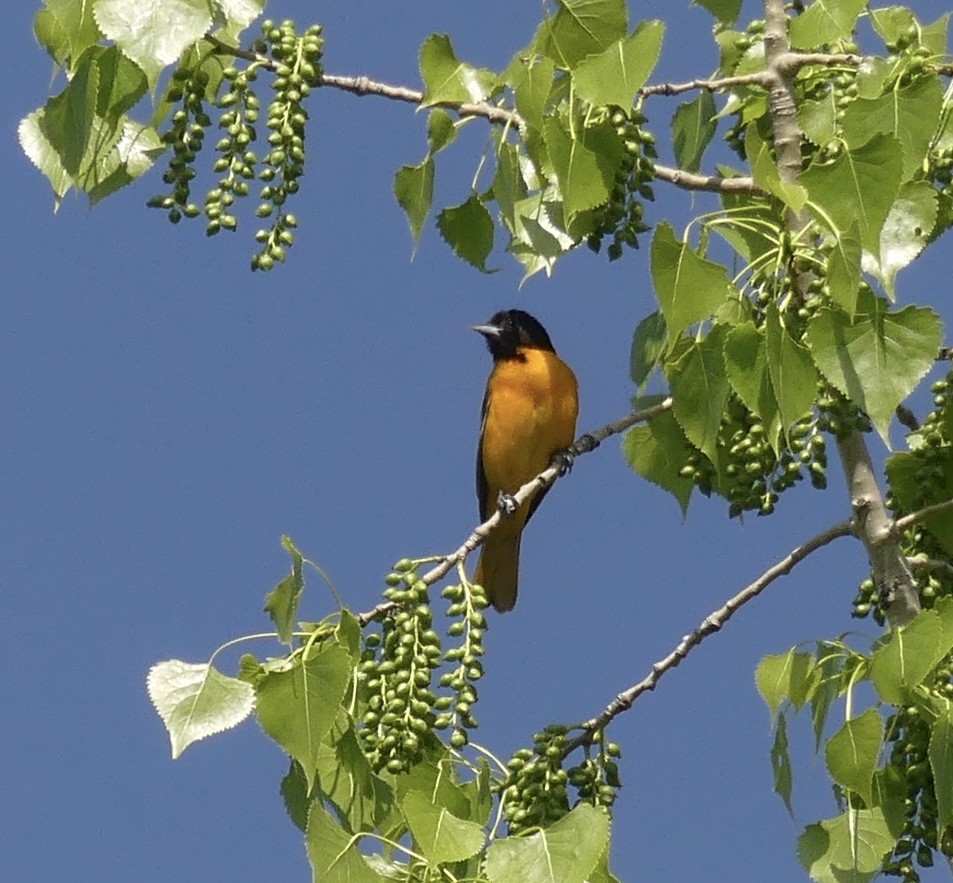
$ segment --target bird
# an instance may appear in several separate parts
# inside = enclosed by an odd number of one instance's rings
[[[482,404],[482,421],[476,461],[476,487],[481,519],[486,520],[500,507],[505,516],[483,543],[473,582],[483,587],[491,604],[501,613],[511,610],[517,599],[519,550],[523,530],[549,489],[537,490],[522,507],[507,515],[512,504],[508,497],[548,466],[556,454],[569,448],[574,438],[578,409],[578,383],[572,370],[557,354],[548,334],[538,319],[518,308],[496,312],[486,323],[472,326],[486,341],[493,363]]]

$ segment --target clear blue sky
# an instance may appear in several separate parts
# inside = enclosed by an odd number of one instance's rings
[[[54,217],[48,185],[18,151],[15,123],[44,100],[51,67],[31,36],[32,2],[7,9],[6,87],[0,96],[0,144],[5,192],[0,339],[0,643],[3,647],[0,833],[0,880],[202,883],[310,878],[301,837],[285,815],[277,787],[287,760],[253,723],[193,747],[173,763],[164,729],[145,696],[144,678],[152,662],[173,657],[202,662],[225,639],[268,629],[261,601],[288,566],[278,540],[284,532],[331,574],[353,610],[374,605],[391,561],[454,549],[477,522],[472,463],[489,354],[468,327],[501,307],[520,306],[540,317],[581,381],[580,429],[594,428],[628,412],[628,358],[632,329],[654,306],[644,249],[612,265],[584,250],[519,290],[520,269],[504,253],[493,256],[497,274],[483,276],[452,256],[429,224],[414,263],[407,226],[390,193],[395,168],[424,156],[424,116],[406,105],[327,92],[313,100],[308,171],[296,209],[301,227],[288,264],[267,275],[249,273],[251,229],[207,241],[200,224],[172,226],[144,203],[160,187],[156,173],[92,210],[71,196]],[[491,623],[477,738],[505,757],[547,722],[585,720],[647,671],[711,611],[800,541],[846,516],[849,508],[833,456],[827,494],[800,487],[783,498],[774,518],[728,522],[724,502],[696,500],[685,523],[673,499],[629,472],[613,438],[553,490],[524,537],[520,605]],[[769,718],[752,680],[760,656],[858,627],[848,612],[865,561],[858,545],[843,539],[770,588],[610,728],[622,748],[623,789],[616,807],[613,868],[623,880],[801,881],[793,823],[771,790]],[[508,2],[384,4],[354,0],[324,6],[328,70],[417,86],[416,49],[431,31],[450,32],[461,57],[498,69],[533,33],[540,5]],[[683,1],[634,3],[633,18],[671,18],[657,80],[707,75],[716,65],[708,15]],[[794,729],[798,823],[835,814],[821,764],[811,761],[806,720]],[[438,201],[463,201],[487,132],[477,121],[438,164]],[[942,246],[899,279],[901,302],[946,300],[951,260]],[[686,218],[712,203],[659,185],[654,220]],[[332,609],[332,598],[312,579],[302,613],[316,619]],[[284,0],[268,9],[272,17],[311,21],[312,3]],[[655,98],[649,110],[663,150],[674,103]],[[946,4],[917,3],[929,20]],[[280,649],[261,642],[248,648],[262,657]]]

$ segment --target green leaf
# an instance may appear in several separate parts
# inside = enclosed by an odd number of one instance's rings
[[[807,200],[807,192],[802,185],[782,182],[776,160],[772,153],[770,145],[761,138],[756,124],[747,125],[745,137],[745,149],[752,171],[755,184],[778,198],[794,211],[800,211]]]
[[[517,229],[516,204],[527,197],[528,190],[520,168],[520,156],[518,148],[514,144],[502,143],[498,146],[495,174],[491,188],[492,196],[499,208],[501,220],[510,232],[514,233]]]
[[[75,0],[45,0],[46,12],[55,22],[55,32],[59,35],[56,39],[58,43],[64,36],[68,46],[64,53],[57,52],[53,57],[60,63],[69,60],[69,70],[73,73],[86,50],[97,44],[102,36],[94,18],[94,3]]]
[[[317,787],[322,796],[333,803],[352,830],[364,830],[379,827],[385,818],[394,808],[395,799],[392,787],[373,771],[358,742],[352,726],[337,724],[331,734],[334,743],[323,742],[317,753],[315,768]]]
[[[557,259],[575,246],[576,242],[566,233],[563,221],[563,207],[561,203],[541,200],[539,196],[534,195],[518,201],[514,207],[516,227],[508,249],[527,269],[522,281],[543,269],[549,276]]]
[[[64,169],[73,177],[77,174],[86,155],[94,125],[99,84],[99,69],[94,60],[83,64],[64,90],[47,102],[44,113],[40,121],[47,139],[57,150]]]
[[[474,776],[471,780],[460,785],[460,790],[468,797],[469,803],[468,819],[477,822],[481,825],[485,825],[489,819],[494,803],[494,799],[491,782],[491,776],[489,764],[485,758],[480,758],[478,762],[478,769]]]
[[[816,675],[813,687],[809,693],[812,723],[815,739],[815,751],[819,752],[824,730],[831,705],[841,694],[841,684],[846,650],[839,642],[819,641],[817,645],[815,670]]]
[[[587,210],[603,204],[607,201],[618,163],[593,149],[602,145],[597,143],[595,133],[586,132],[589,137],[576,137],[566,120],[560,117],[548,117],[544,122],[544,130],[548,154],[553,166],[565,207],[565,214],[570,227],[575,217]],[[614,141],[618,148],[618,138]]]
[[[946,456],[941,459],[940,464],[944,473],[925,487],[920,477],[922,472],[921,460],[911,453],[899,453],[891,456],[887,461],[887,470],[891,491],[905,511],[913,511],[925,504],[937,503],[953,497],[953,458]],[[923,522],[923,526],[939,541],[948,554],[953,555],[953,517],[948,513],[942,513],[930,517]]]
[[[834,89],[830,89],[821,98],[803,101],[797,109],[798,124],[805,136],[817,145],[825,146],[832,141],[837,133],[837,116],[839,109],[837,105],[837,95]]]
[[[812,405],[816,396],[817,371],[811,360],[811,355],[805,347],[794,339],[786,328],[782,326],[776,304],[770,303],[764,321],[768,370],[780,412],[782,425],[785,431],[806,414]]]
[[[781,236],[780,222],[776,208],[766,199],[746,196],[743,198],[736,194],[722,193],[721,201],[726,213],[725,221],[712,226],[712,231],[718,234],[750,264],[771,253],[776,253]]]
[[[581,62],[573,72],[572,79],[577,95],[594,106],[615,105],[627,109],[631,106],[639,90],[645,83],[658,61],[665,29],[664,22],[654,20],[642,22],[631,35],[616,42],[599,54],[590,56]]]
[[[770,756],[774,781],[774,790],[782,799],[789,813],[793,817],[793,810],[791,800],[793,785],[791,762],[788,748],[787,717],[783,713],[778,715],[774,742],[771,749]]]
[[[916,31],[918,26],[917,20],[909,8],[900,6],[893,6],[870,10],[870,18],[873,28],[887,44],[895,44],[905,39],[908,31]]]
[[[948,53],[947,37],[951,12],[943,12],[936,21],[928,25],[921,25],[919,32],[920,45],[928,49],[931,56],[936,57],[945,57]]]
[[[303,557],[288,537],[284,535],[281,546],[291,555],[292,563],[290,573],[278,583],[272,591],[266,596],[264,610],[275,624],[281,643],[290,644],[297,614],[297,609],[304,586],[303,571],[302,573]]]
[[[411,231],[415,250],[432,204],[435,167],[433,158],[429,155],[418,167],[405,165],[395,174],[394,191],[395,197],[407,216]]]
[[[723,25],[729,25],[736,21],[740,13],[742,4],[742,0],[692,0],[692,5],[699,6],[705,9]]]
[[[937,801],[937,822],[940,830],[953,823],[953,710],[948,708],[933,724],[928,751]]]
[[[696,172],[700,169],[705,150],[710,143],[717,129],[717,123],[715,119],[716,107],[711,93],[703,90],[695,99],[680,104],[673,117],[671,126],[674,152],[677,166],[690,172]]]
[[[939,317],[930,309],[911,306],[894,313],[888,312],[886,302],[867,293],[861,295],[853,321],[843,310],[824,309],[810,319],[806,335],[814,361],[825,377],[867,414],[889,447],[888,428],[897,405],[909,395],[933,365],[941,341],[942,327]]]
[[[265,0],[213,0],[215,6],[220,10],[225,23],[225,28],[232,34],[236,36],[256,20],[264,10]]]
[[[756,685],[759,693],[768,706],[772,717],[775,718],[782,703],[794,700],[792,682],[797,682],[800,702],[796,704],[798,708],[803,701],[803,679],[813,665],[813,660],[810,654],[799,652],[792,648],[784,654],[768,655],[761,659],[756,669],[755,676]]]
[[[428,116],[427,127],[428,148],[431,155],[435,154],[451,144],[456,138],[457,132],[453,118],[447,111],[441,108],[434,108]]]
[[[557,13],[541,25],[534,39],[534,49],[552,60],[558,67],[571,70],[584,58],[602,52],[615,42],[623,38],[627,31],[627,14],[625,0],[556,0]]]
[[[879,263],[875,270],[891,300],[895,299],[894,283],[897,272],[912,263],[924,249],[930,240],[938,213],[937,192],[926,180],[904,184],[891,208],[883,227],[880,238]]]
[[[553,86],[554,64],[549,58],[535,56],[527,58],[517,56],[511,63],[504,76],[514,89],[516,110],[527,124],[537,129],[542,129],[544,111]]]
[[[866,0],[814,0],[803,14],[790,19],[789,33],[792,49],[813,49],[822,44],[850,37],[858,17],[866,5]]]
[[[498,82],[495,74],[490,71],[476,68],[457,60],[449,35],[433,34],[425,40],[421,47],[419,61],[421,74],[424,85],[424,97],[420,107],[429,107],[440,103],[454,104],[483,102],[493,92]]]
[[[622,445],[624,458],[635,472],[669,492],[676,498],[684,514],[687,510],[691,494],[694,486],[691,478],[682,476],[680,472],[692,450],[673,415],[668,410],[644,424],[633,427],[624,437]]]
[[[798,840],[798,856],[802,866],[812,879],[821,883],[861,883],[872,879],[879,873],[882,860],[895,842],[880,808],[865,810],[850,810],[837,817],[808,826]]]
[[[321,744],[333,726],[351,676],[351,667],[349,653],[337,643],[327,642],[322,645],[315,645],[303,656],[296,657],[284,670],[270,671],[262,677],[256,688],[259,721],[264,731],[301,764],[311,789],[314,785],[318,761],[321,755]]]
[[[570,813],[549,827],[529,836],[496,839],[487,850],[484,871],[489,883],[583,883],[597,865],[608,845],[609,820],[606,812],[587,803],[579,803]]]
[[[373,870],[359,850],[357,841],[352,842],[350,837],[319,801],[313,801],[309,815],[306,836],[306,846],[313,873],[313,883],[387,883],[387,878]]]
[[[668,328],[669,340],[674,341],[688,327],[711,316],[726,299],[737,295],[737,290],[730,282],[725,268],[700,256],[688,244],[677,239],[673,229],[667,222],[661,222],[657,228],[651,244],[651,270],[655,291]]]
[[[666,348],[667,334],[665,321],[660,311],[655,311],[641,320],[635,331],[632,342],[630,360],[630,376],[640,388],[657,367]]]
[[[124,114],[135,106],[146,93],[148,86],[145,76],[140,68],[134,64],[115,47],[110,47],[97,53],[96,58],[99,74],[99,83],[96,107],[96,113],[108,121],[114,123]]]
[[[154,128],[137,122],[127,117],[119,119],[118,140],[103,154],[93,154],[80,174],[77,184],[84,189],[93,205],[135,180],[151,168],[156,160],[166,149]]]
[[[878,647],[871,659],[870,673],[874,686],[883,701],[895,705],[902,704],[908,700],[910,692],[921,683],[932,670],[938,660],[942,645],[943,628],[939,615],[933,611],[927,610],[921,612],[907,627],[893,631],[887,641]]]
[[[608,857],[609,849],[600,859],[596,867],[589,875],[587,879],[587,883],[622,883],[610,870]]]
[[[943,101],[943,88],[936,75],[919,78],[902,88],[896,88],[881,96],[873,99],[859,98],[848,105],[841,123],[843,136],[849,148],[857,148],[868,142],[874,133],[888,134],[900,143],[902,154],[902,180],[907,181],[920,169],[933,137]]]
[[[443,752],[439,757],[432,757],[417,764],[406,773],[398,777],[395,782],[396,793],[401,802],[409,793],[416,792],[430,795],[435,805],[443,807],[459,818],[466,818],[471,805],[468,795],[457,782],[454,768],[456,764],[449,759],[449,753],[444,746],[440,746]]]
[[[311,801],[307,779],[300,765],[293,758],[290,762],[289,770],[280,783],[280,790],[287,814],[293,823],[304,833],[307,829],[307,824]]]
[[[494,225],[491,217],[478,195],[473,194],[467,201],[457,206],[446,208],[440,212],[437,221],[438,230],[443,238],[458,256],[483,272],[487,272],[486,261],[493,248]]]
[[[726,336],[724,348],[725,369],[729,382],[744,404],[764,422],[767,438],[773,449],[778,451],[778,442],[782,429],[780,412],[768,368],[767,350],[765,335],[755,326],[754,322],[749,321],[733,327]]]
[[[730,387],[725,371],[723,349],[727,330],[725,326],[715,326],[705,338],[691,342],[684,353],[679,356],[677,365],[669,370],[673,400],[673,414],[690,442],[714,463],[718,463],[717,435]]]
[[[902,177],[902,154],[898,140],[891,135],[877,134],[861,146],[839,154],[836,159],[825,165],[812,165],[801,174],[799,181],[807,189],[811,203],[821,209],[833,225],[835,234],[848,232],[856,220],[864,249],[873,254],[879,253],[881,231],[899,190]]]
[[[143,70],[151,86],[155,85],[159,74],[165,67],[174,64],[188,47],[200,40],[209,30],[213,23],[208,0],[98,0],[94,5],[94,13],[98,26],[105,36],[115,42],[122,52]]]
[[[35,14],[33,29],[36,40],[47,52],[54,61],[59,65],[63,64],[69,57],[70,51],[69,34],[48,8],[42,8]]]
[[[437,805],[426,795],[418,791],[412,791],[405,796],[401,804],[403,812],[419,850],[432,866],[448,862],[463,861],[477,854],[483,847],[485,835],[481,824],[459,818],[443,807]]]
[[[225,676],[209,664],[190,664],[175,659],[158,663],[150,669],[147,679],[147,689],[149,697],[169,732],[173,759],[178,758],[188,746],[197,741],[236,726],[250,715],[255,705],[254,689],[243,681]]]
[[[825,751],[825,758],[828,771],[832,779],[843,787],[860,795],[868,806],[872,804],[872,785],[874,772],[877,767],[880,753],[883,743],[883,722],[876,709],[870,708],[861,715],[851,719],[828,741]]]
[[[45,135],[44,124],[45,109],[41,108],[34,111],[20,121],[18,128],[18,139],[23,151],[34,165],[49,181],[54,193],[56,206],[73,185],[72,177],[65,170],[57,150]]]
[[[833,232],[833,246],[828,259],[827,280],[832,301],[843,309],[852,319],[856,310],[861,274],[862,247],[860,240],[859,225],[855,221],[845,233]]]

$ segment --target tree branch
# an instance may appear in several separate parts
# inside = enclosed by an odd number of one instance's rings
[[[653,691],[663,675],[676,667],[709,636],[720,630],[740,608],[753,599],[778,578],[787,574],[809,555],[839,538],[850,535],[858,536],[861,526],[855,517],[834,525],[803,543],[765,571],[755,580],[731,598],[721,607],[709,614],[692,633],[685,635],[674,649],[666,656],[652,665],[650,674],[621,693],[598,715],[583,724],[584,732],[566,745],[564,756],[576,748],[588,743],[616,717],[629,709],[642,694]],[[890,534],[896,535],[905,528],[938,514],[953,511],[953,498],[909,514],[891,523]],[[949,569],[951,565],[918,556],[908,560],[911,564],[929,569]]]
[[[640,94],[647,97],[655,95],[672,96],[690,91],[703,90],[711,92],[739,87],[754,86],[770,89],[774,84],[774,75],[767,70],[747,74],[713,78],[700,78],[681,83],[664,83],[648,85],[641,89]],[[851,54],[835,54],[787,52],[777,58],[776,63],[780,68],[795,72],[806,66],[813,65],[858,67],[863,60],[862,56]]]
[[[663,675],[676,667],[709,636],[720,630],[740,608],[753,599],[778,578],[789,573],[799,563],[812,553],[841,537],[851,535],[854,531],[854,519],[849,519],[834,525],[794,549],[787,555],[769,568],[755,580],[731,598],[722,606],[708,615],[692,633],[685,635],[674,649],[666,656],[652,665],[650,673],[640,681],[619,694],[598,716],[585,722],[583,733],[567,744],[564,756],[576,748],[591,741],[594,735],[602,730],[617,716],[630,708],[643,693],[653,691]]]
[[[657,404],[634,412],[619,420],[580,436],[566,452],[561,452],[545,470],[522,486],[512,496],[518,506],[524,505],[537,490],[549,487],[566,472],[564,453],[568,453],[573,459],[596,449],[606,438],[621,433],[638,423],[644,422],[672,408],[673,400],[669,397]],[[452,569],[465,561],[469,554],[479,547],[505,517],[498,509],[491,517],[475,528],[460,547],[440,560],[438,564],[420,578],[428,587],[441,579]],[[378,619],[400,606],[386,600],[370,610],[357,615],[357,620],[362,627],[371,621]]]
[[[755,185],[751,177],[724,178],[716,175],[700,175],[661,165],[655,165],[655,177],[687,191],[732,192],[742,192],[764,195],[763,191]],[[361,97],[370,95],[421,106],[425,96],[421,90],[377,81],[365,76],[356,77],[324,73],[321,79],[321,86],[337,89]],[[482,118],[494,124],[515,126],[522,130],[525,122],[516,111],[488,103],[457,103],[447,102],[434,105],[455,111],[465,118]],[[268,57],[252,51],[230,46],[213,35],[206,35],[205,39],[217,52],[251,62],[271,71],[276,70],[278,64]]]
[[[889,599],[886,614],[892,628],[908,623],[920,609],[919,598],[910,568],[901,552],[876,477],[869,451],[862,434],[855,432],[837,440],[837,447],[849,490],[851,506],[859,526],[858,534],[865,546],[875,580],[882,597]],[[798,66],[793,60],[788,39],[788,18],[782,0],[764,0],[765,25],[764,40],[767,71],[775,80],[769,90],[769,115],[772,123],[779,176],[784,184],[796,184],[801,170],[801,133],[798,125],[793,79]],[[785,221],[787,229],[796,236],[811,222],[806,208],[798,212],[788,211]],[[792,271],[795,289],[805,301],[812,274]]]

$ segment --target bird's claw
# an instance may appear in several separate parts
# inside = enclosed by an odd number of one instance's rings
[[[498,510],[505,516],[512,516],[518,508],[518,504],[514,496],[501,491],[498,497],[497,504]]]
[[[572,451],[567,449],[556,453],[553,458],[553,464],[558,467],[558,473],[559,477],[563,477],[570,473],[574,465],[575,455]]]

